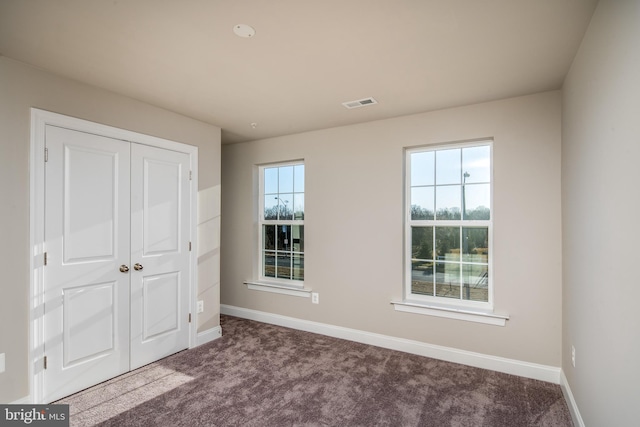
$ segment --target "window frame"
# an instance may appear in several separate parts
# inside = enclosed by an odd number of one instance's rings
[[[258,165],[258,231],[258,281],[262,283],[288,287],[301,290],[305,288],[305,280],[301,280],[267,276],[264,275],[264,234],[263,229],[265,225],[273,225],[278,226],[282,225],[291,226],[304,226],[305,219],[299,219],[283,220],[279,219],[273,220],[264,218],[265,206],[265,184],[264,179],[265,169],[286,167],[289,166],[305,166],[304,176],[305,186],[306,188],[306,167],[303,159],[295,160],[265,164]],[[305,250],[300,253],[305,257]],[[301,194],[305,194],[304,190]]]
[[[404,273],[403,296],[405,303],[434,307],[450,308],[456,310],[468,310],[488,313],[493,312],[494,302],[493,257],[494,259],[493,224],[495,214],[493,206],[494,185],[493,172],[493,139],[480,139],[466,142],[406,147],[404,155],[405,166],[404,187]],[[432,152],[454,149],[459,149],[482,146],[488,146],[490,154],[489,181],[489,203],[490,215],[488,220],[466,220],[462,218],[458,220],[445,220],[431,219],[411,219],[411,193],[412,189],[411,158],[413,153]],[[488,298],[486,302],[432,295],[427,295],[414,293],[412,289],[412,227],[460,227],[460,240],[462,240],[462,228],[487,227],[489,258],[487,264],[487,277]],[[463,266],[474,264],[464,262],[462,256],[462,250],[460,250],[461,257],[457,263],[462,271]],[[463,293],[462,276],[459,285]],[[460,185],[462,190],[464,186],[464,177]],[[461,169],[461,175],[466,173]],[[434,181],[434,191],[437,186]]]

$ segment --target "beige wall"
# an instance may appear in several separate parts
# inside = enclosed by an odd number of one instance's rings
[[[640,280],[635,268],[638,264],[640,244],[638,225],[640,206],[640,63],[640,2],[636,0],[603,0],[599,4],[563,87],[562,179],[563,209],[563,369],[586,426],[625,426],[638,425],[640,418]],[[571,364],[571,345],[576,348],[576,367]]]
[[[199,147],[199,189],[201,204],[199,208],[199,240],[206,243],[199,254],[199,298],[205,298],[205,314],[199,318],[199,331],[218,325],[219,303],[218,266],[219,252],[216,227],[219,222],[219,203],[216,198],[220,191],[220,128],[93,87],[74,82],[0,56],[0,192],[2,200],[0,204],[0,270],[2,274],[0,281],[0,353],[6,353],[6,371],[0,375],[0,403],[11,402],[29,395],[28,357],[29,315],[28,303],[29,289],[29,156],[30,132],[30,107],[34,107],[184,143]]]
[[[561,362],[561,223],[560,173],[561,96],[558,91],[470,106],[239,144],[223,146],[222,245],[221,301],[226,304],[487,354],[558,367]],[[495,308],[512,316],[505,327],[500,327],[414,314],[395,312],[389,301],[402,298],[403,287],[403,147],[474,139],[494,137],[494,248]],[[312,305],[310,299],[248,290],[242,281],[254,278],[256,251],[256,177],[254,164],[304,158],[306,171],[305,262],[305,284],[320,294],[320,304]]]

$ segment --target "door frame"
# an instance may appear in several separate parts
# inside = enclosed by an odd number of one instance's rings
[[[189,192],[190,218],[189,230],[191,246],[189,265],[190,270],[189,297],[189,313],[196,313],[197,283],[197,202],[198,180],[198,147],[89,121],[31,107],[30,162],[30,275],[29,298],[30,323],[29,330],[29,355],[30,401],[34,403],[42,403],[44,378],[44,268],[45,236],[44,232],[45,216],[45,127],[50,125],[145,145],[172,150],[188,154],[192,179]],[[189,348],[197,346],[197,320],[193,315],[189,327]]]

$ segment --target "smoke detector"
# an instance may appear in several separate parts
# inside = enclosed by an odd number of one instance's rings
[[[372,105],[377,104],[377,101],[372,97],[362,99],[353,101],[343,102],[342,104],[345,108],[350,109],[358,108]]]
[[[246,24],[238,24],[234,26],[233,30],[234,32],[238,37],[247,38],[253,37],[255,34],[255,29],[252,27]]]

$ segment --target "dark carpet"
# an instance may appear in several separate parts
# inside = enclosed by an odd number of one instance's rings
[[[572,426],[571,417],[558,385],[437,360],[300,331],[222,315],[223,337],[194,349],[181,352],[57,402],[71,404],[71,426],[422,426]]]

